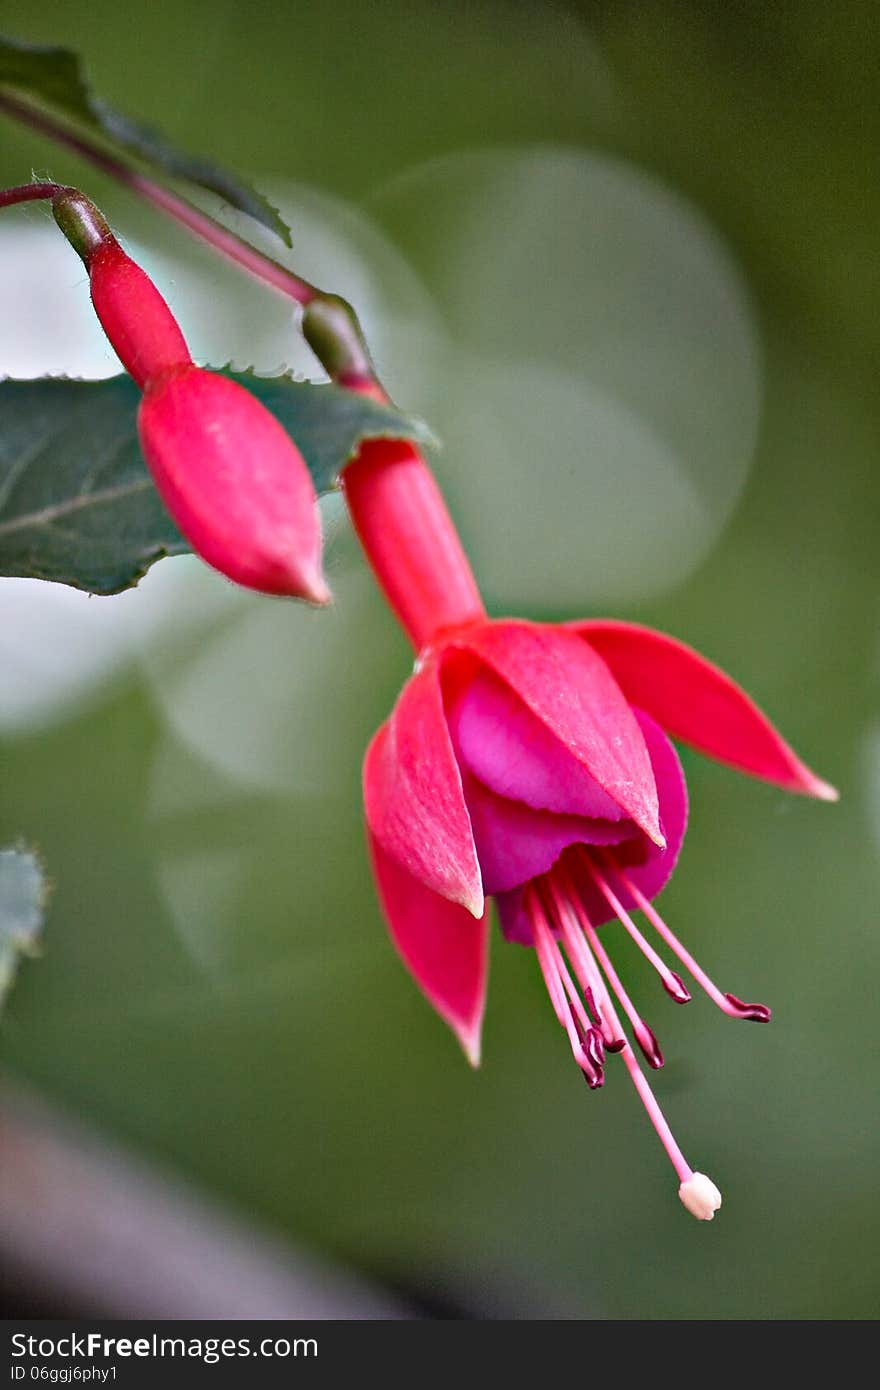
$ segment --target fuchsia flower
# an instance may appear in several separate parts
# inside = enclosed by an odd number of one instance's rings
[[[142,451],[164,504],[195,553],[236,583],[268,594],[304,597],[321,604],[331,597],[321,572],[321,529],[315,488],[302,455],[275,417],[240,384],[194,364],[179,326],[155,285],[124,251],[90,202],[72,190],[65,190],[52,201],[56,218],[87,266],[95,311],[122,364],[144,391],[137,418]]]
[[[637,910],[720,1008],[731,1017],[767,1022],[770,1010],[719,991],[662,919],[652,903],[675,867],[687,823],[687,791],[671,735],[738,769],[793,791],[833,800],[837,793],[808,770],[741,688],[692,649],[656,631],[623,622],[597,621],[558,625],[488,618],[437,486],[417,452],[407,444],[366,444],[342,478],[353,520],[386,595],[419,652],[415,670],[365,756],[364,785],[368,833],[379,894],[395,946],[430,1002],[457,1035],[471,1063],[478,1063],[487,980],[489,917],[485,899],[492,897],[505,938],[534,948],[552,1006],[590,1089],[601,1087],[608,1053],[619,1052],[679,1178],[681,1201],[699,1219],[710,1219],[722,1200],[713,1183],[688,1165],[636,1060],[621,1022],[621,1012],[651,1067],[664,1064],[659,1045],[624,988],[598,928],[619,920],[655,968],[666,991],[680,1004],[691,998],[680,976],[663,961],[631,915]]]

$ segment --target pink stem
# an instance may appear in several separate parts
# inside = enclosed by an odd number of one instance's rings
[[[69,148],[167,214],[221,254],[275,289],[303,305],[308,304],[321,293],[308,282],[261,252],[184,199],[170,192],[128,163],[102,149],[88,138],[78,135],[57,119],[4,92],[0,94],[0,109]]]
[[[62,185],[49,182],[33,182],[28,184],[0,190],[0,208],[17,205],[29,201],[54,198],[62,189]]]

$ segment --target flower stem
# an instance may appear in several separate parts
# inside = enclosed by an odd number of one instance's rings
[[[34,182],[29,184],[16,186],[6,189],[0,190],[0,208],[17,205],[23,202],[54,198],[61,191],[63,186],[52,182]]]
[[[67,121],[7,92],[0,91],[0,111],[67,147],[171,218],[188,232],[256,278],[295,301],[306,310],[302,325],[304,336],[332,380],[359,390],[367,389],[384,399],[356,313],[342,298],[323,291],[261,251],[184,198],[168,190],[126,160],[108,151],[90,134],[76,130]],[[38,193],[29,190],[13,201],[53,196],[52,192]],[[40,187],[35,184],[26,186],[30,190]]]
[[[106,151],[90,137],[76,132],[63,121],[6,92],[0,92],[0,110],[70,149],[168,215],[197,237],[253,275],[305,306],[322,293],[317,288],[257,249],[185,199],[171,192],[140,171],[132,164]]]

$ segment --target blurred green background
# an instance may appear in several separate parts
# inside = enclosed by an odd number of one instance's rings
[[[335,611],[320,615],[234,593],[190,559],[163,562],[134,594],[104,600],[0,580],[1,844],[22,834],[42,847],[56,885],[43,961],[25,968],[1,1027],[6,1069],[291,1239],[469,1316],[609,1318],[869,1318],[878,1310],[876,1004],[880,738],[878,611],[878,359],[877,8],[869,3],[426,3],[127,3],[5,0],[2,27],[19,38],[80,47],[98,92],[180,143],[249,174],[281,203],[293,228],[295,265],[358,303],[395,398],[428,417],[447,445],[436,462],[493,610],[552,619],[607,612],[657,625],[691,642],[737,675],[816,770],[842,788],[839,807],[807,803],[686,755],[693,816],[680,867],[664,898],[666,916],[724,988],[774,1005],[771,1029],[736,1026],[701,998],[676,1011],[623,940],[617,958],[667,1054],[655,1086],[689,1159],[720,1183],[726,1204],[711,1227],[691,1222],[621,1066],[590,1096],[572,1066],[530,953],[494,941],[483,1069],[474,1076],[399,964],[381,923],[364,857],[359,762],[412,660],[370,581],[337,507],[326,511]],[[307,368],[284,302],[241,280],[72,157],[6,122],[0,128],[0,176],[7,185],[43,170],[89,190],[163,285],[202,359]],[[82,275],[32,209],[0,227],[0,372],[113,371],[112,359],[90,323]]]

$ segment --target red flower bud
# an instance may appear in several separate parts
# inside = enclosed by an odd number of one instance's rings
[[[233,380],[189,364],[147,382],[138,417],[141,447],[162,499],[195,552],[236,583],[271,594],[307,597],[318,604],[329,601],[330,593],[320,571],[321,532],[314,486],[302,457],[278,421],[256,398]]]
[[[88,268],[93,303],[101,324],[124,366],[144,392],[137,421],[142,450],[164,504],[196,554],[237,584],[271,594],[304,597],[320,604],[331,595],[321,573],[321,530],[314,484],[302,455],[275,417],[246,389],[226,377],[195,366],[174,316],[155,285],[123,250],[96,209],[81,194],[65,188],[53,200],[54,217]]]

